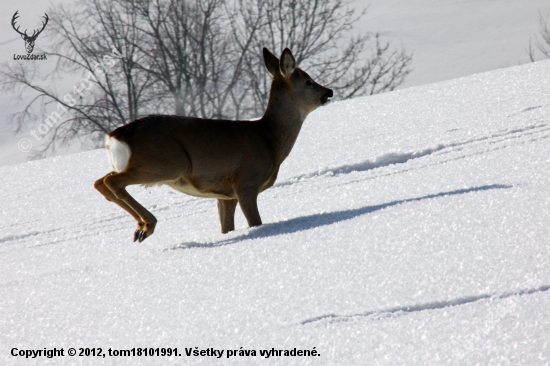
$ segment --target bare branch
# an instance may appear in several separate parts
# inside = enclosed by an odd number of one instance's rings
[[[530,38],[529,47],[527,51],[531,62],[535,62],[537,59],[536,54],[537,49],[542,55],[546,59],[550,58],[550,22],[549,15],[544,16],[539,11],[539,28],[540,26],[539,35],[534,36],[534,41]]]

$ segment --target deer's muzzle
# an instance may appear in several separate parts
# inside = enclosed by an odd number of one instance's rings
[[[333,92],[332,90],[327,88],[327,92],[321,97],[321,105],[324,105],[328,103],[333,96]]]

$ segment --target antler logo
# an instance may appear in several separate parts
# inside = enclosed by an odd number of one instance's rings
[[[26,50],[28,54],[32,53],[34,46],[36,40],[38,36],[44,29],[47,24],[49,19],[47,14],[45,12],[45,22],[41,22],[43,23],[42,29],[38,30],[34,30],[32,35],[30,37],[27,33],[27,29],[23,33],[19,31],[19,25],[16,29],[16,23],[15,25],[16,20],[19,16],[18,15],[18,11],[16,11],[12,18],[12,26],[15,31],[20,34],[25,43]]]

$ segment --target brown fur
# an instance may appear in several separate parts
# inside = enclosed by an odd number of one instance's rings
[[[130,145],[131,154],[126,169],[120,173],[112,172],[96,181],[94,186],[107,200],[112,201],[130,213],[139,224],[133,239],[141,241],[153,234],[157,219],[126,192],[125,186],[135,184],[151,185],[166,184],[177,190],[194,196],[216,198],[222,233],[234,230],[234,212],[238,202],[250,226],[257,226],[262,224],[257,205],[257,195],[274,184],[281,164],[289,154],[297,138],[305,116],[332,97],[332,91],[316,83],[303,71],[295,67],[295,60],[288,48],[282,52],[281,61],[264,48],[264,59],[266,66],[273,76],[268,107],[263,117],[257,121],[206,120],[197,118],[168,115],[151,115],[134,121],[113,131],[109,135]]]

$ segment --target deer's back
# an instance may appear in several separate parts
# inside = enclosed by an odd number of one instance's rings
[[[144,164],[153,161],[160,163],[175,156],[184,154],[189,161],[189,165],[182,173],[182,177],[199,185],[207,185],[211,182],[217,182],[231,180],[233,176],[252,176],[261,181],[269,179],[276,168],[274,153],[269,142],[267,127],[259,121],[242,121],[212,120],[178,116],[164,115],[152,115],[134,121],[113,131],[109,135],[128,144],[133,156],[139,156]],[[141,162],[130,159],[131,163],[137,164]]]

